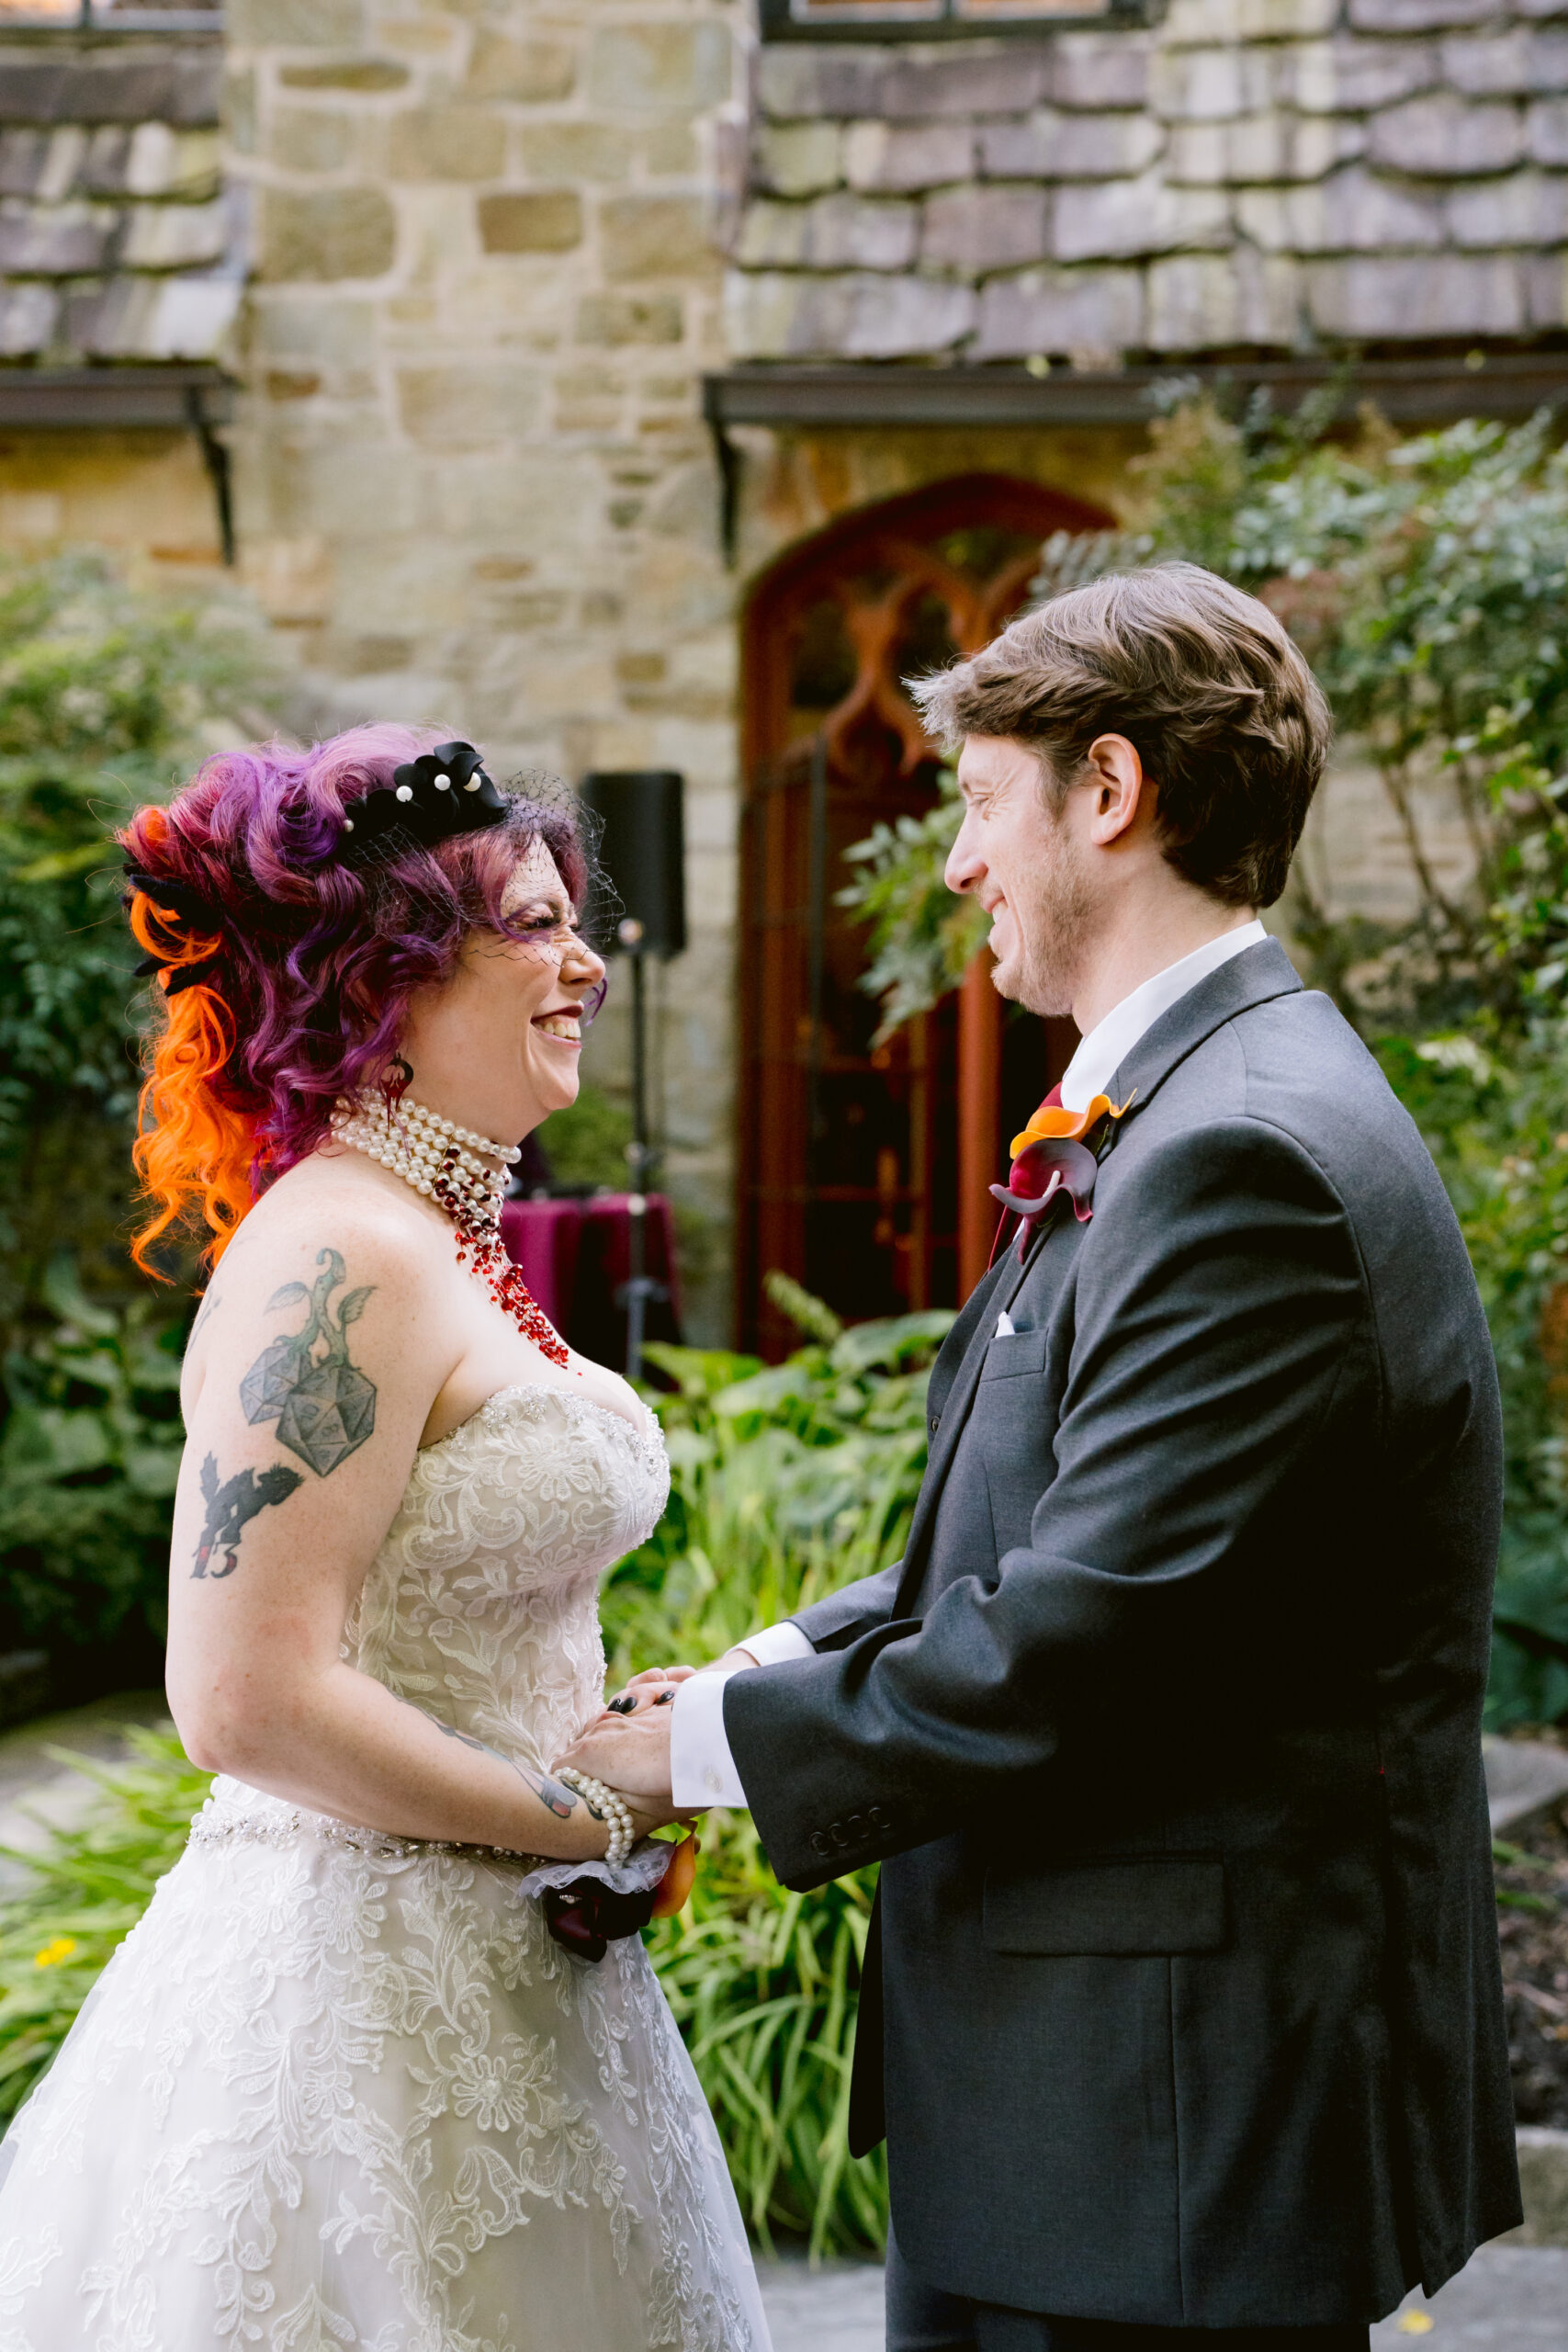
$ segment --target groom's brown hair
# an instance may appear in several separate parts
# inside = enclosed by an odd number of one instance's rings
[[[1132,741],[1157,791],[1157,823],[1165,856],[1185,877],[1229,906],[1269,906],[1280,897],[1323,768],[1332,730],[1327,704],[1303,656],[1269,606],[1196,564],[1174,562],[1101,578],[1056,596],[1014,622],[978,654],[910,687],[931,732],[950,741],[973,734],[1020,741],[1042,758],[1050,802],[1059,807],[1098,736],[1114,732]]]

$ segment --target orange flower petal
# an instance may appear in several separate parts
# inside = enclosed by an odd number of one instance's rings
[[[1113,1105],[1107,1095],[1096,1094],[1082,1112],[1071,1112],[1060,1106],[1042,1104],[1032,1115],[1027,1126],[1012,1139],[1009,1155],[1015,1159],[1032,1143],[1048,1140],[1067,1139],[1078,1140],[1105,1115],[1118,1120],[1130,1105],[1132,1096],[1122,1106]]]
[[[690,1895],[695,1877],[698,1840],[690,1834],[675,1847],[655,1897],[651,1917],[658,1918],[674,1916],[682,1908]]]

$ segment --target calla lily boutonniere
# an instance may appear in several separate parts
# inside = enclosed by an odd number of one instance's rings
[[[992,1185],[988,1191],[1005,1212],[1020,1218],[1016,1243],[1021,1262],[1034,1223],[1060,1194],[1070,1198],[1077,1220],[1087,1223],[1092,1213],[1091,1203],[1099,1160],[1091,1138],[1102,1121],[1121,1119],[1134,1098],[1117,1107],[1105,1094],[1096,1094],[1082,1112],[1071,1112],[1049,1099],[1037,1109],[1024,1129],[1011,1140],[1011,1164],[1008,1185]]]

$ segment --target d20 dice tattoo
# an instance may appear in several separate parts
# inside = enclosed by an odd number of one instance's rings
[[[326,1476],[369,1438],[375,1428],[376,1386],[348,1358],[347,1330],[361,1314],[374,1286],[353,1288],[333,1307],[333,1295],[345,1281],[345,1264],[339,1252],[328,1248],[318,1253],[317,1263],[325,1269],[310,1289],[298,1281],[280,1287],[269,1303],[269,1311],[304,1302],[308,1317],[300,1332],[273,1340],[241,1381],[241,1403],[251,1424],[276,1420],[277,1439],[320,1476]]]

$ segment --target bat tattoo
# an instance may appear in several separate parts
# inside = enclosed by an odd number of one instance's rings
[[[309,1313],[299,1332],[273,1340],[241,1381],[241,1403],[251,1424],[276,1421],[278,1441],[323,1478],[370,1438],[375,1427],[376,1386],[349,1361],[347,1329],[361,1315],[374,1285],[350,1289],[334,1308],[330,1302],[345,1279],[345,1261],[330,1247],[318,1253],[316,1263],[325,1269],[312,1287],[294,1281],[278,1289],[268,1303],[268,1312],[304,1303]]]
[[[238,1564],[237,1547],[244,1527],[265,1508],[282,1503],[304,1482],[299,1475],[285,1465],[274,1465],[258,1473],[249,1467],[220,1484],[215,1457],[209,1453],[200,1472],[200,1489],[208,1509],[191,1574],[194,1578],[220,1579],[232,1574]],[[225,1551],[224,1566],[209,1569],[209,1562],[219,1549]]]

